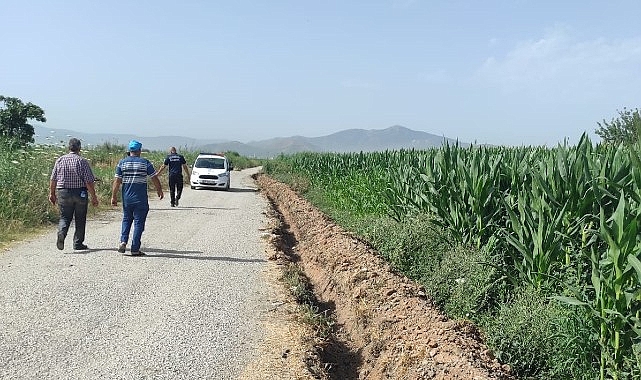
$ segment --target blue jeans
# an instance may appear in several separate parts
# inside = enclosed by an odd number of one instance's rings
[[[78,247],[83,244],[85,237],[85,232],[88,204],[88,193],[86,189],[57,189],[57,194],[60,217],[58,227],[58,234],[66,237],[71,223],[75,218],[75,229],[73,241],[74,247]]]
[[[140,202],[139,203],[127,204],[123,203],[123,217],[120,241],[127,243],[129,238],[131,227],[133,222],[133,233],[131,245],[131,251],[136,252],[140,250],[142,233],[143,233],[147,216],[149,211],[149,204]]]

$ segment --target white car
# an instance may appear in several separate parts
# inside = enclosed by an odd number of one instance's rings
[[[227,158],[223,154],[207,153],[200,153],[195,161],[191,171],[190,181],[191,189],[202,188],[209,188],[229,190],[230,186],[230,173],[233,169],[233,167]]]

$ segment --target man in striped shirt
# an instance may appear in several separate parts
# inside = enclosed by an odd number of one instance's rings
[[[90,195],[92,206],[98,206],[99,202],[96,195],[94,183],[95,179],[88,160],[80,156],[81,142],[76,138],[70,138],[68,145],[69,153],[58,158],[55,163],[50,178],[49,200],[53,205],[58,204],[60,215],[56,245],[59,250],[64,250],[64,241],[67,235],[71,222],[75,217],[75,229],[73,241],[73,249],[80,250],[89,248],[84,244],[87,212]]]
[[[142,144],[134,139],[129,144],[129,156],[122,159],[117,165],[112,190],[111,204],[116,207],[118,191],[122,185],[123,218],[122,223],[120,241],[118,251],[124,254],[133,223],[133,232],[131,244],[131,256],[138,256],[145,255],[140,249],[141,245],[141,239],[149,209],[147,190],[147,180],[150,176],[160,199],[164,197],[162,187],[152,163],[148,160],[140,156]]]

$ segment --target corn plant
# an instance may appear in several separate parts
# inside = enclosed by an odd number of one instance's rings
[[[641,322],[640,318],[641,304],[641,262],[638,257],[641,253],[640,228],[638,220],[641,215],[641,209],[637,206],[633,209],[622,193],[616,210],[608,219],[602,210],[600,214],[600,235],[607,244],[607,250],[600,252],[593,246],[591,250],[590,258],[592,266],[591,283],[583,289],[569,288],[575,293],[575,297],[557,296],[553,298],[575,305],[581,306],[591,315],[600,347],[600,380],[609,377],[616,379],[625,378],[629,370],[624,368],[625,358],[630,358],[641,346]]]
[[[559,232],[562,226],[562,220],[565,213],[565,206],[559,210],[552,209],[544,198],[531,199],[527,203],[522,195],[517,203],[518,213],[508,207],[506,209],[508,213],[512,233],[508,233],[506,229],[501,230],[501,234],[515,250],[506,250],[511,257],[510,262],[522,280],[534,286],[538,289],[549,289],[553,287],[553,283],[557,282],[555,276],[560,270],[564,263],[565,252],[563,244],[565,239]]]
[[[398,167],[395,176],[390,177],[390,186],[385,190],[391,215],[398,220],[413,214],[428,213],[433,215],[435,223],[447,230],[460,241],[480,247],[487,243],[493,234],[494,221],[500,218],[501,210],[498,206],[500,201],[500,165],[503,157],[501,153],[493,155],[486,152],[486,148],[474,148],[464,149],[457,146],[446,145],[443,149],[424,153],[427,159],[419,159],[420,167]]]

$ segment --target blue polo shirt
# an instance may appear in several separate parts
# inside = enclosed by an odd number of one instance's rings
[[[143,202],[148,204],[147,183],[147,177],[153,175],[155,172],[153,165],[150,161],[144,158],[135,156],[129,156],[119,161],[116,167],[115,178],[122,178],[122,198],[123,204],[131,204]]]

